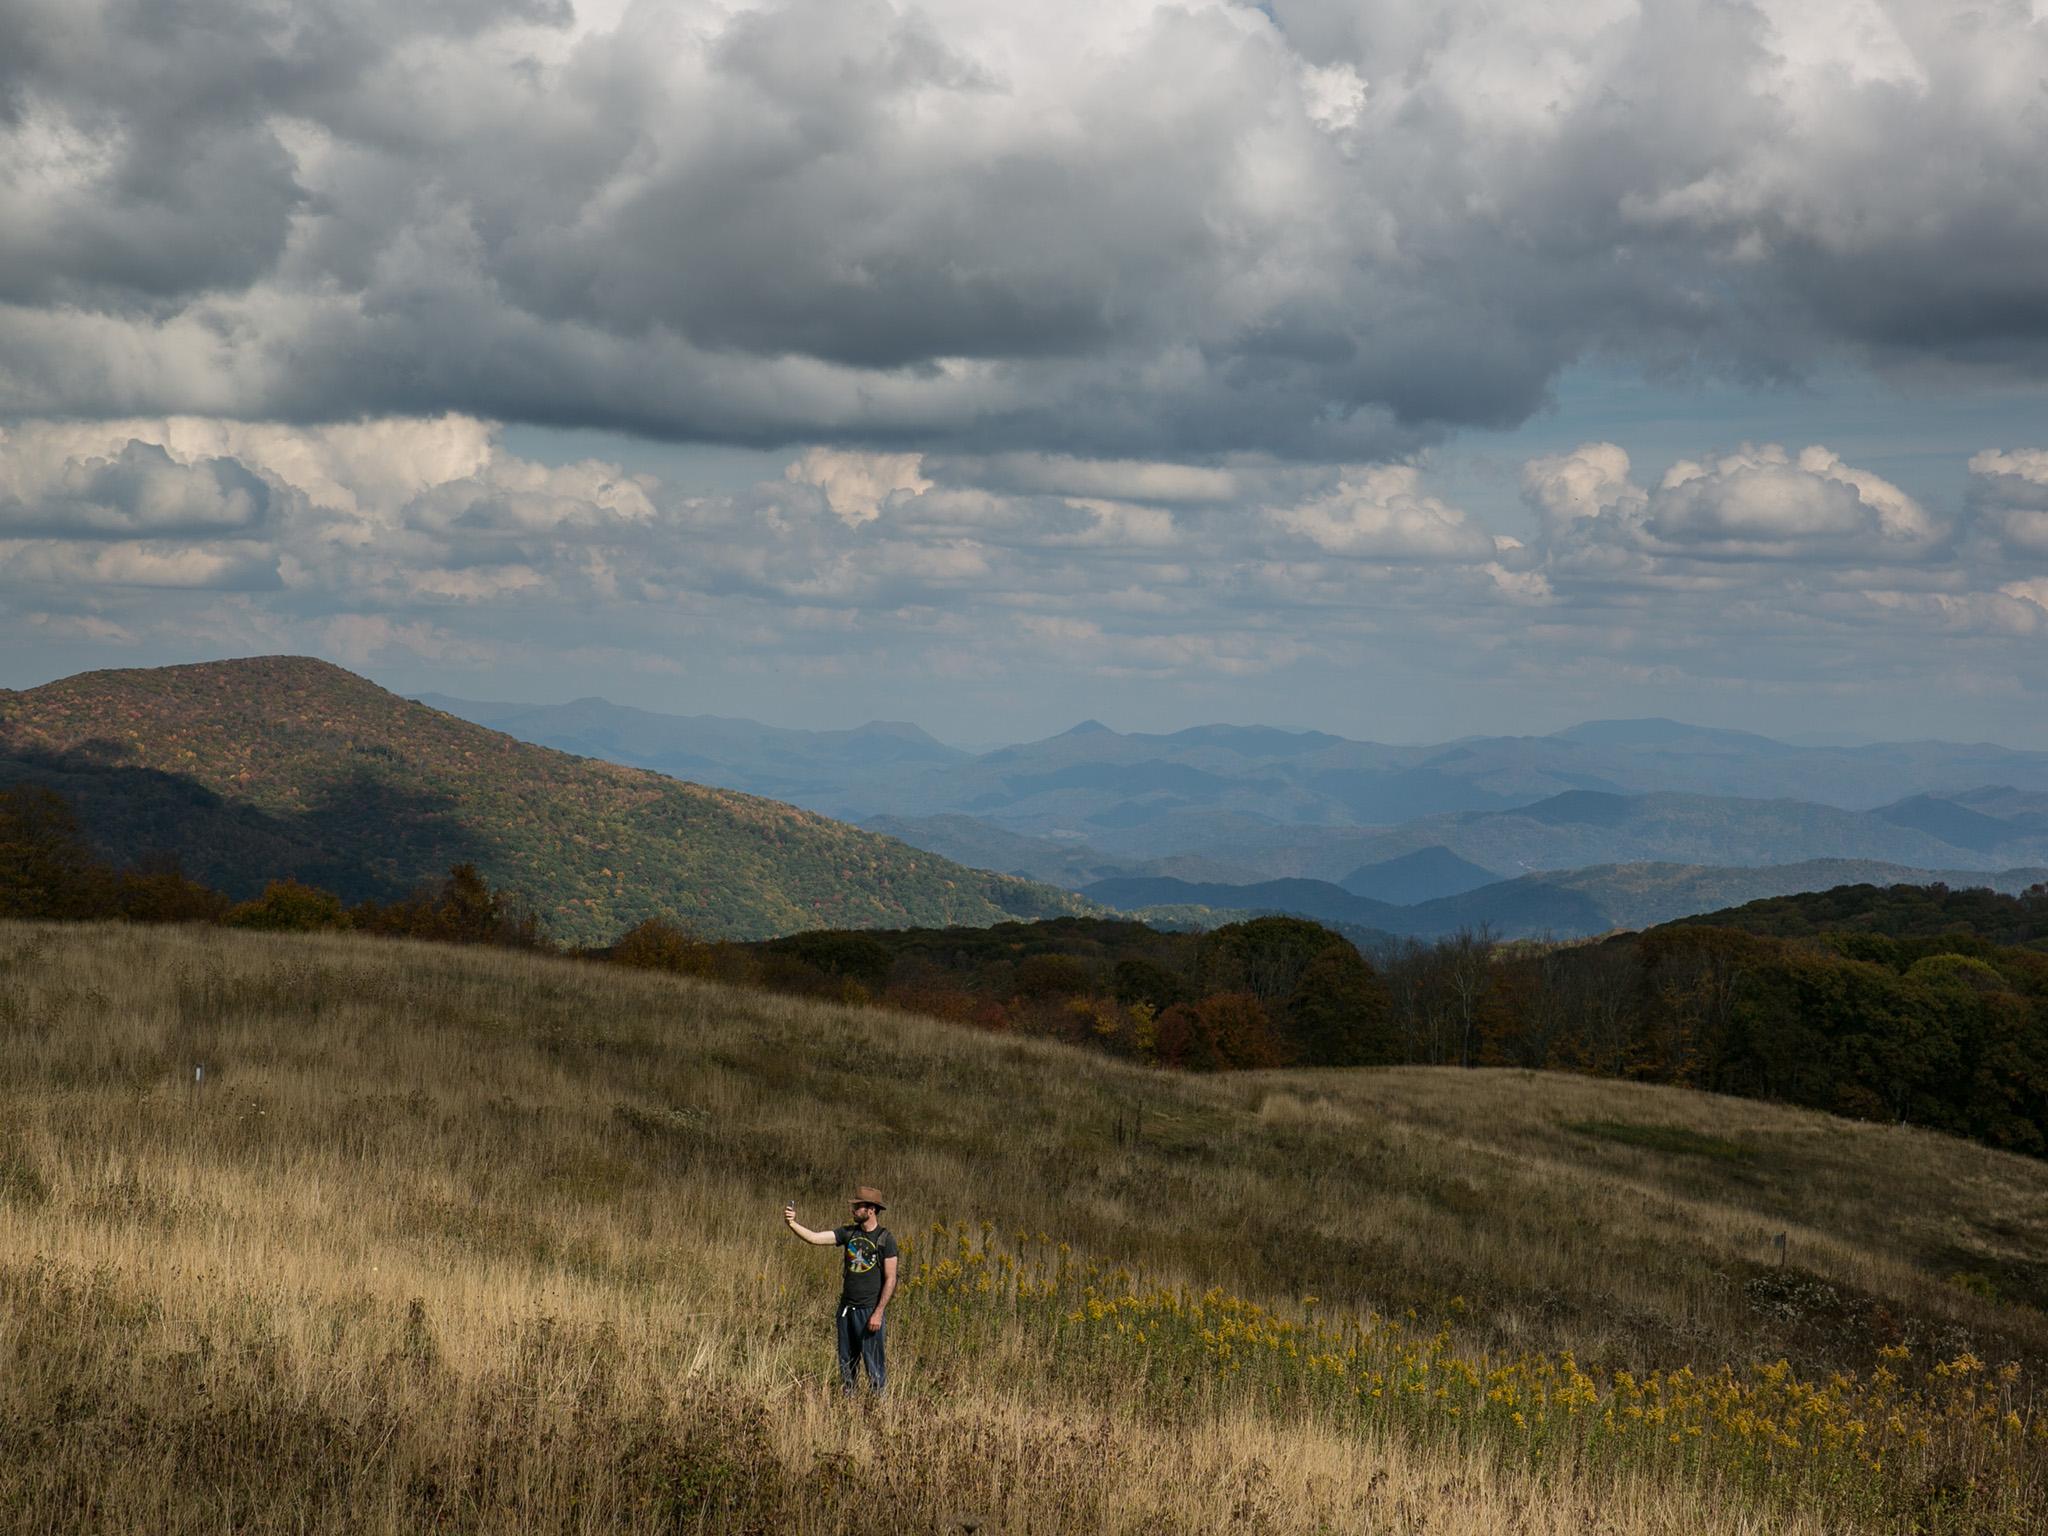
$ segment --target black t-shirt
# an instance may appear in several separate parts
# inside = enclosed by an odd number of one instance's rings
[[[832,1235],[843,1251],[843,1277],[841,1303],[872,1309],[880,1299],[884,1277],[882,1260],[899,1257],[896,1241],[887,1228],[878,1226],[870,1233],[855,1224],[835,1228]]]

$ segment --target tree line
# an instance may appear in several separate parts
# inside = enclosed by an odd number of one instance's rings
[[[0,788],[0,917],[27,920],[118,920],[147,923],[204,923],[264,931],[351,931],[386,937],[408,937],[459,943],[487,943],[528,950],[553,950],[542,920],[531,905],[512,892],[494,889],[472,864],[460,864],[395,901],[346,903],[331,891],[288,878],[270,882],[258,897],[240,902],[185,875],[174,859],[154,859],[128,868],[113,867],[92,853],[67,802],[53,791],[32,784]]]
[[[671,918],[648,918],[608,945],[571,949],[552,943],[533,906],[461,864],[398,901],[345,904],[334,894],[287,878],[238,903],[164,865],[117,870],[91,857],[61,798],[35,787],[0,790],[0,917],[216,923],[266,931],[341,931],[539,950],[837,1002],[881,1004],[983,1029],[1058,1038],[1147,1063],[1190,1070],[1417,1064],[1568,1070],[1783,1101],[1859,1118],[1925,1125],[2041,1157],[2048,1144],[2048,888],[2013,897],[1932,887],[1843,887],[1576,945],[1501,944],[1482,931],[1387,944],[1368,957],[1347,939],[1305,919],[1266,916],[1200,933],[1166,933],[1126,919],[1064,918],[977,928],[817,931],[750,943],[704,940]]]
[[[1197,934],[1162,933],[1131,922],[1071,918],[977,929],[806,933],[749,945],[706,945],[659,921],[641,925],[611,949],[617,960],[815,996],[885,1004],[995,1030],[1050,1035],[1147,1062],[1193,1069],[1416,1064],[1560,1070],[1685,1086],[1942,1130],[2031,1155],[2048,1156],[2048,888],[2015,897],[1931,887],[1860,886],[1790,898],[1602,940],[1567,944],[1499,943],[1483,931],[1388,943],[1367,957],[1341,937],[1299,918],[1264,917]],[[1971,930],[1974,922],[2021,943],[2002,943]]]

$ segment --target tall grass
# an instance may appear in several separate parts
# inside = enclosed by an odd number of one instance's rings
[[[884,1521],[910,1531],[2033,1531],[2047,1514],[2036,1388],[2048,1323],[2023,1297],[2048,1252],[2048,1168],[1955,1141],[1669,1090],[1527,1074],[1415,1070],[1184,1078],[921,1020],[501,953],[228,933],[0,926],[0,1531],[834,1531]],[[857,1179],[888,1190],[909,1278],[890,1316],[892,1400],[858,1407],[837,1400],[829,1328],[835,1261],[781,1231],[783,1199],[822,1226]],[[1865,1459],[1806,1449],[1862,1416]],[[1759,1438],[1763,1416],[1800,1451]]]

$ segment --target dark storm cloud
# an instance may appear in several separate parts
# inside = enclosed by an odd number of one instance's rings
[[[1786,378],[1837,355],[2048,372],[2048,122],[2039,106],[2048,31],[2027,6],[1803,0],[1485,4],[1088,0],[1006,8],[975,0],[763,0],[759,3],[274,4],[245,0],[0,0],[0,415],[181,411],[312,420],[458,409],[500,418],[742,442],[804,440],[1168,458],[1249,449],[1324,461],[1399,453],[1457,426],[1514,424],[1539,407],[1560,370],[1584,355]]]

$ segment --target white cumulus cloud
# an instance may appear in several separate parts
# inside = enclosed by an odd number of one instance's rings
[[[1612,443],[1590,443],[1564,454],[1534,458],[1522,468],[1522,490],[1550,540],[1550,553],[1587,571],[1650,570],[1657,561],[1812,561],[1845,564],[1919,559],[1944,532],[1942,525],[1900,487],[1869,471],[1849,465],[1825,446],[1808,446],[1795,455],[1778,445],[1746,446],[1707,458],[1677,460],[1650,489],[1632,479],[1627,454]]]
[[[1422,490],[1420,470],[1414,465],[1395,465],[1349,467],[1330,492],[1293,506],[1267,509],[1265,516],[1274,527],[1305,539],[1330,553],[1375,560],[1482,561],[1496,553],[1495,540],[1457,508]]]
[[[832,513],[851,525],[870,522],[879,517],[885,504],[898,495],[916,496],[930,489],[933,483],[921,474],[922,455],[916,453],[888,454],[852,452],[814,446],[785,468],[787,480],[819,489]]]

